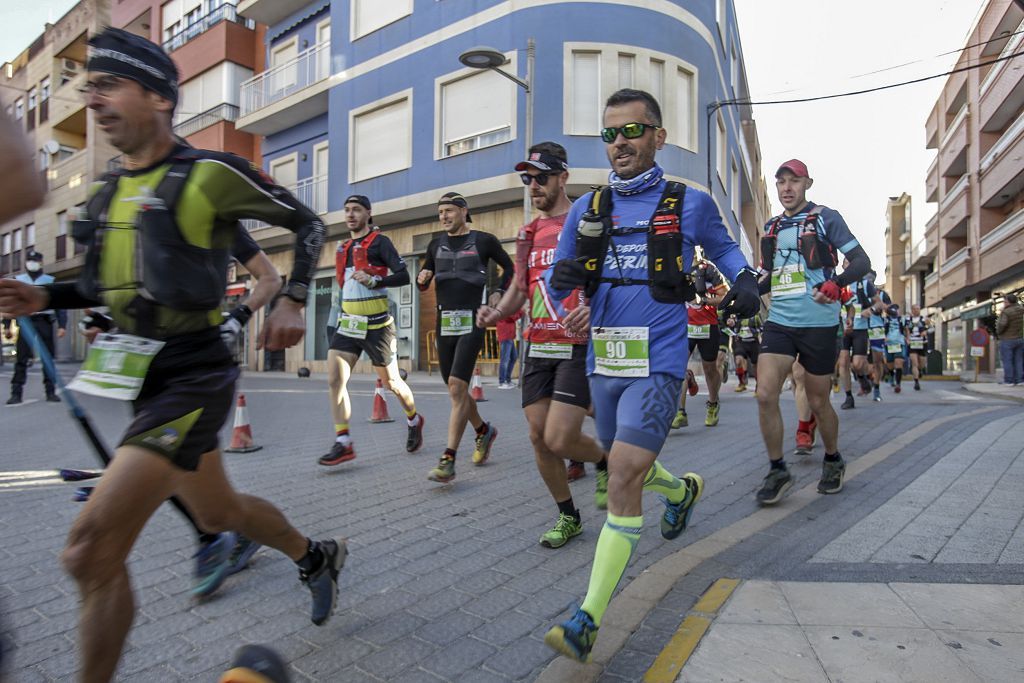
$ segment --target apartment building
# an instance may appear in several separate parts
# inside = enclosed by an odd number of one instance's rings
[[[47,198],[42,207],[0,226],[0,278],[23,273],[25,252],[33,248],[43,254],[45,270],[60,280],[73,277],[82,266],[82,253],[70,236],[70,220],[75,208],[85,203],[89,185],[106,171],[110,160],[116,153],[102,138],[78,91],[84,84],[88,36],[110,22],[110,0],[82,0],[54,23],[49,25],[14,59],[4,64],[0,78],[0,101],[8,113],[19,121],[37,154],[39,169],[45,176],[48,187]],[[56,343],[57,358],[81,357],[83,347],[80,335],[68,335]]]
[[[330,236],[308,306],[305,346],[288,352],[287,367],[322,369],[328,342],[325,331],[334,283],[334,247],[345,235],[341,202],[352,192],[371,197],[375,222],[387,232],[416,274],[425,246],[441,229],[436,220],[436,198],[453,188],[468,198],[476,228],[497,234],[509,250],[524,219],[524,188],[512,169],[524,156],[528,141],[557,140],[567,148],[571,167],[570,194],[576,196],[607,180],[608,164],[599,134],[603,99],[621,86],[650,90],[661,102],[669,142],[657,157],[669,176],[712,193],[731,232],[750,258],[756,258],[757,231],[769,215],[768,195],[762,175],[756,128],[749,108],[727,106],[707,114],[710,102],[747,96],[747,85],[733,3],[727,0],[680,0],[660,3],[598,2],[388,0],[241,0],[239,14],[266,24],[267,69],[243,84],[237,129],[263,136],[263,168],[323,215]],[[406,367],[425,368],[427,331],[434,329],[434,294],[406,287],[390,292],[398,330],[400,359]],[[254,234],[283,271],[289,269],[288,234],[271,226],[254,226]],[[463,65],[459,55],[480,45],[491,47],[505,59],[500,72]]]
[[[902,310],[907,310],[913,304],[923,305],[918,279],[907,271],[912,255],[911,238],[912,230],[911,197],[904,193],[897,197],[890,197],[887,203],[885,231],[886,259],[884,278],[885,285],[894,303],[899,304]]]
[[[969,354],[968,334],[999,310],[999,293],[1024,291],[1024,83],[1024,57],[1008,57],[1024,50],[1024,9],[1013,0],[991,0],[982,9],[954,68],[978,64],[989,64],[950,75],[926,122],[926,147],[937,151],[927,173],[925,201],[938,205],[926,223],[925,234],[912,248],[907,270],[921,282],[925,302],[942,320],[937,336],[949,370],[972,370],[974,361]],[[994,342],[978,368],[983,372],[994,372],[997,359]]]

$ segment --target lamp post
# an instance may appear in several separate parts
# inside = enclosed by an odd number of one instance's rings
[[[527,67],[525,81],[499,68],[507,62],[503,53],[494,48],[486,46],[478,46],[465,51],[459,55],[459,61],[465,66],[476,69],[489,69],[511,80],[525,91],[525,117],[524,146],[527,157],[532,144],[534,119],[534,81],[535,43],[534,38],[529,38],[527,44]],[[528,187],[524,187],[523,198],[524,224],[529,222],[532,214],[532,206]]]

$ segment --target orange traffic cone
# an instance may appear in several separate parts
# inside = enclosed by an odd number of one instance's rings
[[[477,402],[484,402],[488,399],[485,398],[480,377],[480,370],[477,366],[474,371],[471,384],[471,389],[470,393],[472,398]]]
[[[378,378],[376,382],[374,393],[372,412],[369,422],[374,423],[385,423],[395,421],[388,415],[388,410],[387,403],[382,390],[382,380]]]
[[[224,452],[243,453],[253,452],[261,449],[263,447],[255,444],[247,415],[247,408],[244,394],[239,394],[236,408],[234,425],[231,444]]]

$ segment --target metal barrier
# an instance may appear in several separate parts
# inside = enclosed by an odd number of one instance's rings
[[[497,365],[500,361],[500,345],[497,338],[497,332],[495,327],[490,327],[485,330],[484,344],[477,357],[477,364],[490,364]],[[439,361],[436,343],[436,330],[429,330],[426,334],[426,343],[428,374],[432,374],[433,366],[439,367]]]

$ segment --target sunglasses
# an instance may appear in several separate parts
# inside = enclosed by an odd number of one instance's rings
[[[532,181],[536,181],[539,186],[546,186],[547,183],[550,176],[555,174],[549,173],[540,173],[536,175],[532,175],[528,173],[521,173],[520,178],[525,186],[529,186]]]
[[[94,94],[104,98],[108,97],[113,94],[123,86],[125,79],[114,76],[104,76],[92,81],[87,82],[84,86],[77,89],[81,97],[86,98]]]
[[[606,127],[601,130],[601,134],[602,140],[606,143],[613,143],[620,132],[625,139],[634,139],[642,137],[648,128],[656,130],[661,126],[637,122],[629,122],[620,127]]]

